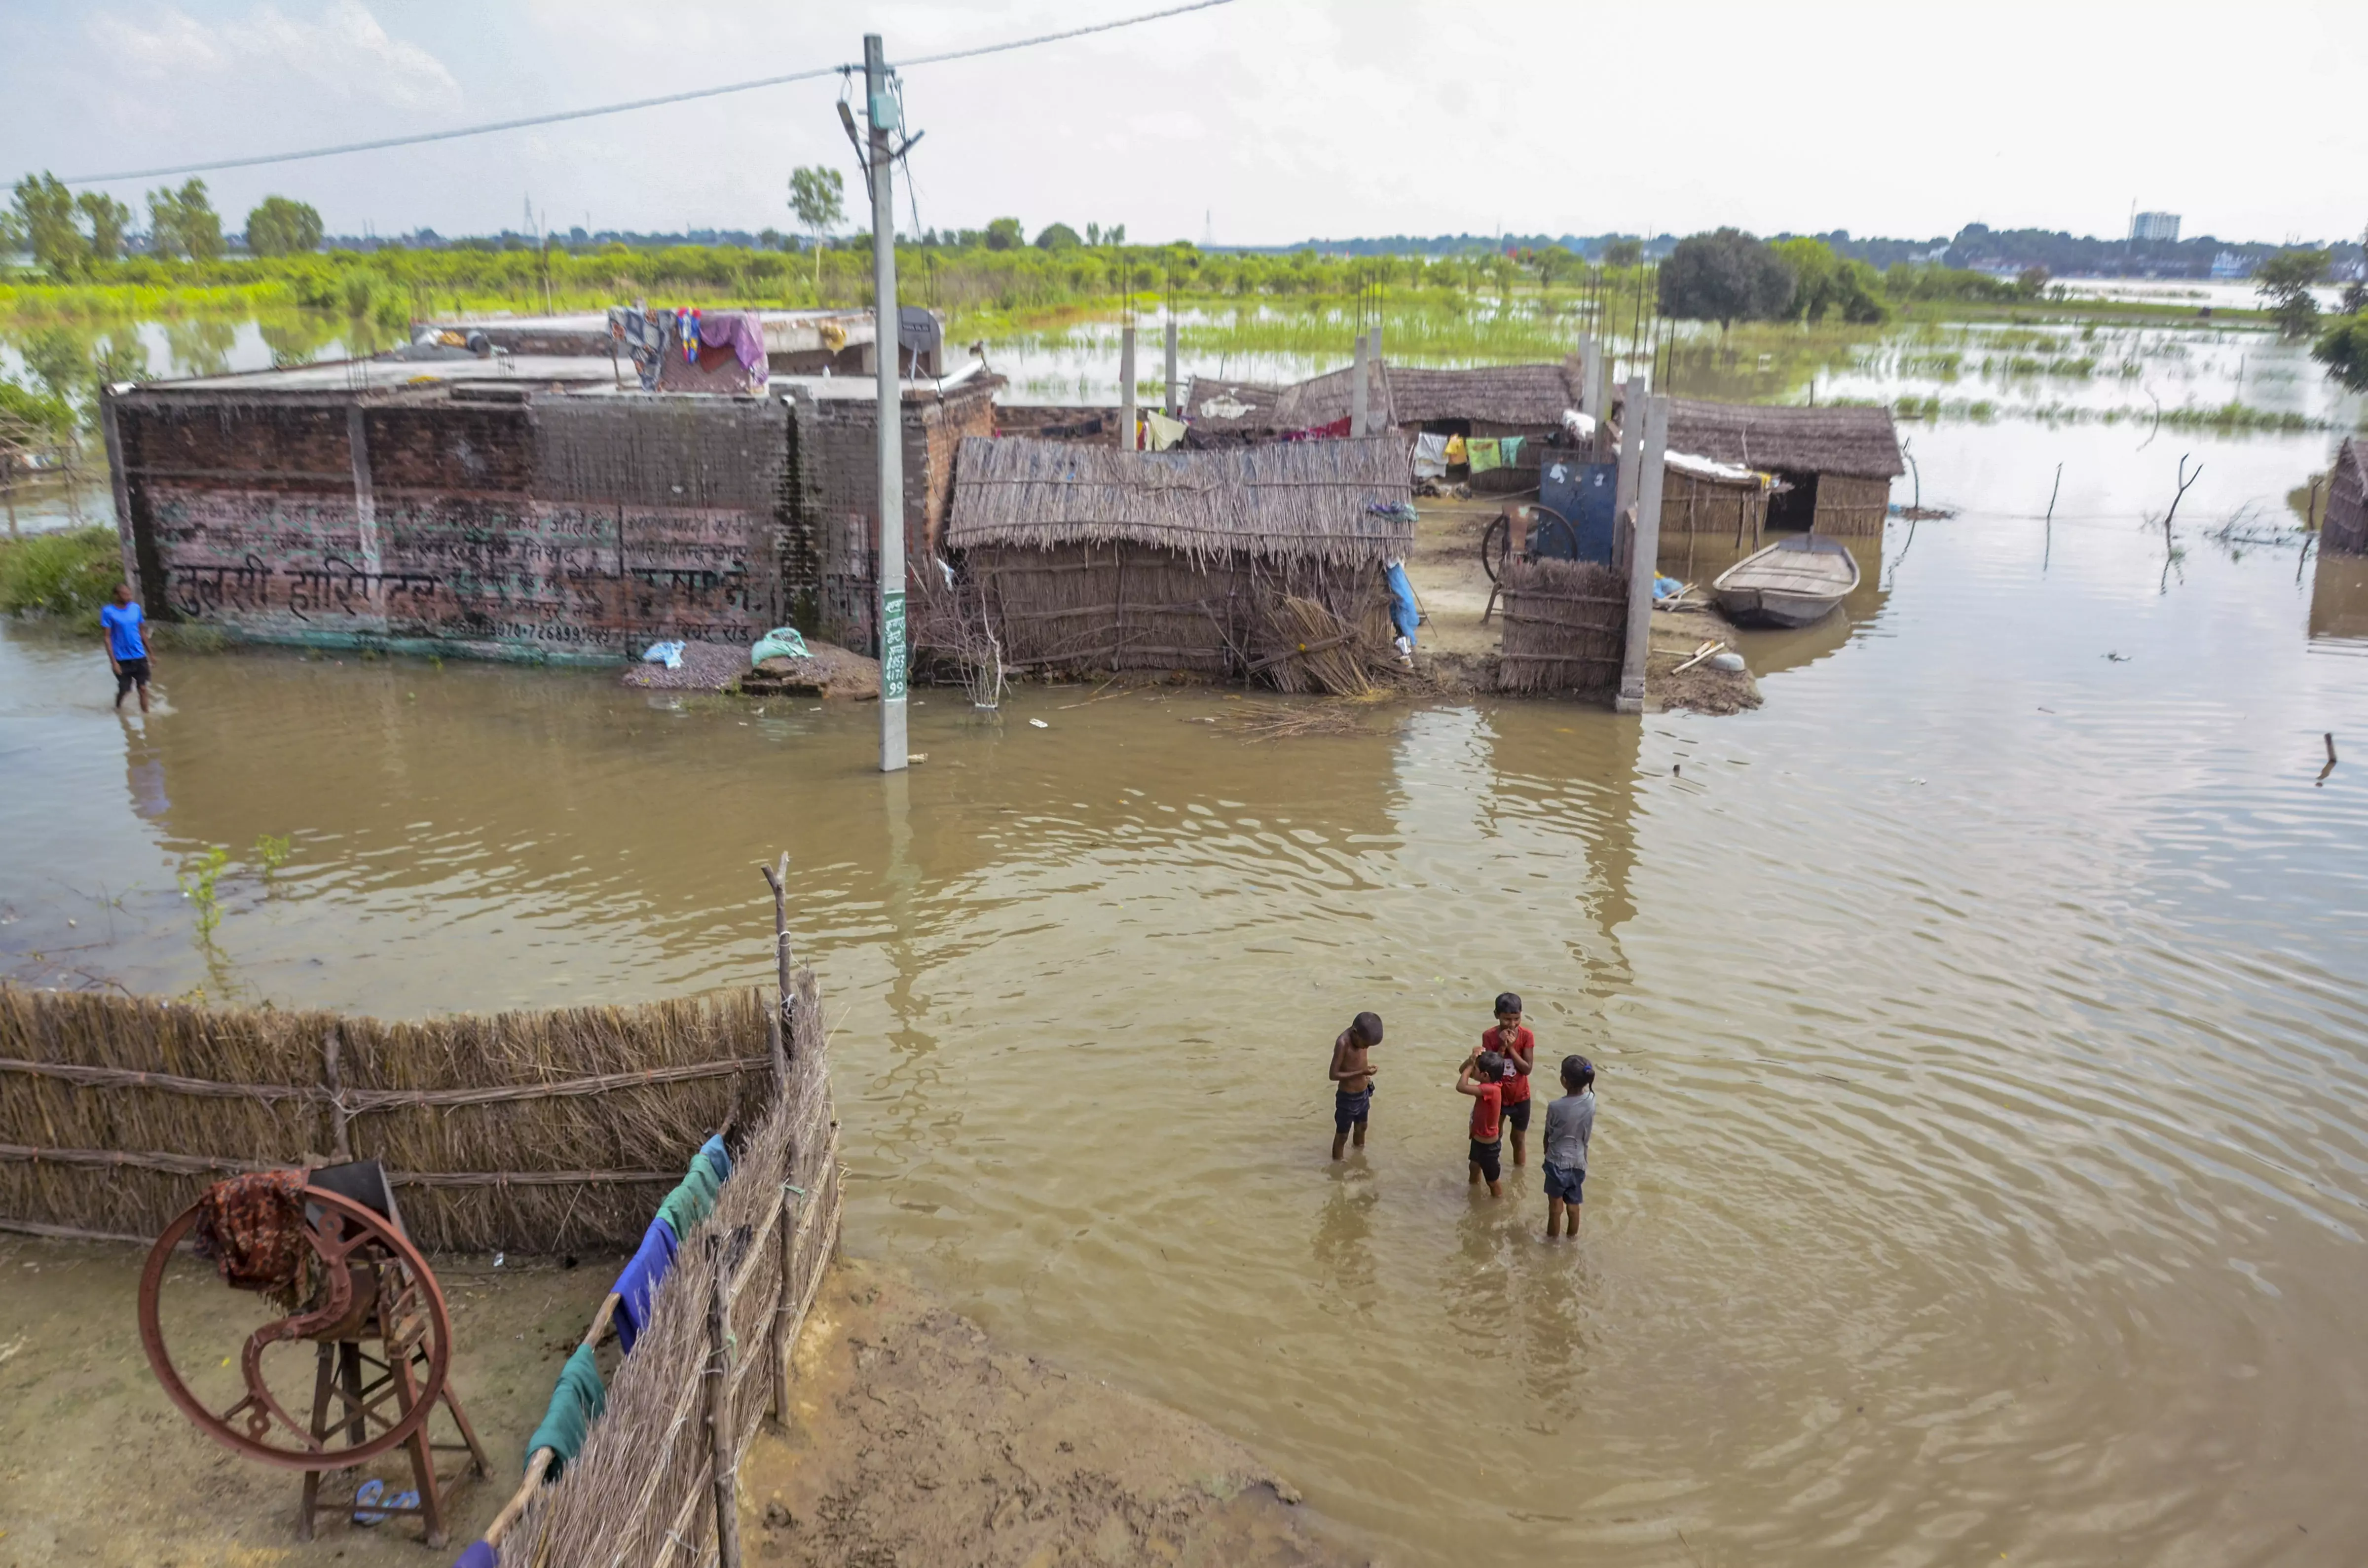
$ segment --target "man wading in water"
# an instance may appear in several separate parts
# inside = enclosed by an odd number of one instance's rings
[[[150,712],[150,665],[142,631],[143,614],[128,583],[119,583],[113,591],[112,602],[99,610],[108,660],[118,682],[114,706],[120,713],[124,697],[136,687],[142,714]]]

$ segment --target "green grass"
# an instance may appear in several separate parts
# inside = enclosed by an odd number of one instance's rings
[[[0,611],[17,616],[40,615],[63,619],[93,631],[98,628],[97,612],[123,574],[119,538],[112,528],[93,527],[0,540]]]

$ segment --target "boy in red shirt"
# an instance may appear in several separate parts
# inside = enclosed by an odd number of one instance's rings
[[[1502,1082],[1509,1069],[1504,1057],[1492,1051],[1474,1051],[1461,1067],[1456,1090],[1475,1099],[1470,1122],[1469,1184],[1476,1186],[1485,1179],[1491,1198],[1501,1197],[1500,1136],[1502,1115]]]
[[[1511,1129],[1513,1164],[1517,1168],[1526,1165],[1526,1136],[1531,1111],[1530,1077],[1534,1062],[1536,1047],[1531,1031],[1522,1026],[1523,1004],[1518,994],[1505,993],[1495,999],[1496,1026],[1483,1034],[1481,1051],[1492,1051],[1507,1059],[1508,1072],[1502,1085],[1503,1119]]]

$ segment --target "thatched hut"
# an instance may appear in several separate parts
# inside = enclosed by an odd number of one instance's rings
[[[1518,493],[1537,488],[1542,449],[1564,439],[1563,414],[1580,405],[1580,374],[1575,362],[1516,364],[1451,369],[1391,365],[1387,371],[1392,404],[1391,422],[1410,437],[1427,433],[1501,441],[1510,437],[1520,443],[1511,460],[1499,468],[1449,476],[1467,480],[1477,493]]]
[[[1411,547],[1410,458],[1401,439],[1384,437],[1150,453],[1011,438],[967,440],[961,449],[948,542],[1011,669],[1177,670],[1222,678],[1260,675],[1293,690],[1304,655],[1345,649],[1351,659],[1386,658],[1391,645],[1383,564]],[[1320,613],[1332,626],[1310,638],[1305,629]]]
[[[2322,528],[2321,547],[2323,552],[2368,555],[2368,437],[2353,436],[2340,443],[2330,479],[2329,494]]]
[[[1195,376],[1191,379],[1183,413],[1199,444],[1221,444],[1226,440],[1263,438],[1282,428],[1276,421],[1276,409],[1285,389],[1269,383]]]
[[[1678,399],[1671,401],[1668,449],[1776,475],[1787,487],[1768,496],[1765,525],[1771,529],[1808,529],[1837,536],[1880,537],[1888,511],[1890,481],[1906,472],[1890,411],[1871,405],[1821,407],[1741,405]],[[1666,537],[1671,519],[1665,490],[1663,526]],[[1735,522],[1731,509],[1718,523],[1729,532]]]

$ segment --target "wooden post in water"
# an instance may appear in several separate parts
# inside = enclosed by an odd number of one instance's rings
[[[799,1210],[802,1194],[785,1180],[780,1196],[780,1212],[777,1226],[780,1235],[780,1296],[768,1334],[773,1413],[775,1424],[785,1432],[790,1425],[791,1366],[794,1346],[788,1335],[789,1323],[796,1303],[794,1291]],[[785,1153],[784,1173],[795,1175],[797,1152],[794,1141]]]
[[[1659,531],[1659,515],[1663,498],[1669,401],[1666,394],[1631,401],[1630,423],[1638,428],[1638,477],[1633,528],[1630,532],[1629,598],[1626,642],[1616,710],[1625,713],[1644,712]]]
[[[1136,328],[1131,324],[1121,327],[1121,378],[1122,385],[1118,443],[1123,450],[1137,450],[1136,421],[1137,417],[1136,391]]]
[[[775,868],[759,868],[773,894],[777,956],[778,1003],[768,1031],[768,1043],[773,1062],[777,1094],[786,1094],[788,1084],[788,1065],[794,1053],[794,1019],[795,994],[791,980],[792,960],[786,915],[786,883],[787,854],[782,851]]]

